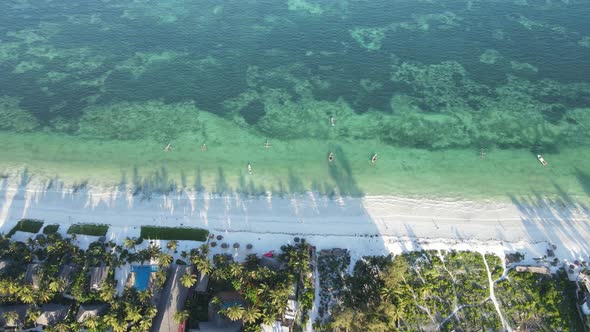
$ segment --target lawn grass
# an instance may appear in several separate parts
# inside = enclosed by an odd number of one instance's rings
[[[48,225],[43,228],[43,234],[47,234],[45,235],[57,233],[59,226],[58,224],[50,224],[52,225]]]
[[[19,231],[31,233],[38,233],[41,228],[43,224],[43,221],[30,219],[23,219],[17,222],[17,223],[11,230],[7,235],[10,237],[17,231]]]
[[[93,236],[105,236],[108,230],[109,226],[102,224],[74,224],[68,229],[67,233],[70,234],[88,235]]]
[[[197,228],[175,227],[142,226],[141,229],[140,238],[147,239],[172,240],[181,240],[206,241],[209,233],[208,231],[203,229]]]

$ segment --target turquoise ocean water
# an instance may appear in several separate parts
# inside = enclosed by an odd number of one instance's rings
[[[5,143],[0,159],[3,168],[26,167],[48,176],[84,178],[81,169],[95,169],[89,176],[119,178],[137,168],[149,173],[164,168],[180,183],[183,171],[193,176],[197,168],[208,183],[218,182],[220,170],[225,171],[233,188],[239,188],[244,166],[250,161],[262,175],[252,181],[269,189],[295,176],[302,178],[294,190],[317,189],[316,179],[330,178],[323,186],[347,193],[460,193],[501,195],[516,188],[525,193],[534,182],[554,193],[556,183],[577,195],[588,194],[586,154],[590,148],[590,1],[477,1],[303,0],[201,1],[167,0],[41,1],[13,0],[0,2],[0,135]],[[553,170],[539,170],[535,154],[547,155]],[[335,151],[337,164],[326,166],[326,155]],[[374,153],[379,155],[378,170],[367,164]],[[208,156],[198,155],[203,142],[209,146]],[[268,154],[262,146],[267,140],[273,144]],[[161,151],[170,143],[174,154]],[[455,183],[463,174],[465,185]],[[488,158],[495,164],[481,165]]]

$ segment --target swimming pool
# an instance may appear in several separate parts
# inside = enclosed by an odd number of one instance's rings
[[[150,277],[151,272],[156,272],[158,269],[158,267],[154,265],[144,265],[142,266],[136,266],[132,267],[132,272],[136,273],[135,274],[135,281],[134,286],[137,290],[142,291],[147,288]]]

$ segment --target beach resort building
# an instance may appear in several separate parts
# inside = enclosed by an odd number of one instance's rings
[[[107,279],[109,273],[110,267],[106,266],[102,266],[104,267],[94,267],[90,268],[90,289],[93,290],[100,290]]]
[[[25,281],[33,286],[34,289],[39,289],[40,284],[42,277],[42,265],[40,264],[28,264],[25,276]]]
[[[80,305],[78,312],[77,312],[75,320],[79,323],[81,323],[90,318],[93,318],[101,316],[107,309],[109,307],[105,304],[98,304],[96,305]]]
[[[41,327],[46,327],[57,323],[64,320],[68,316],[69,307],[65,305],[55,304],[46,304],[41,307],[41,314],[36,320],[36,324]]]
[[[0,307],[0,331],[9,331],[18,330],[19,327],[22,326],[25,321],[26,317],[26,313],[30,305],[12,305],[10,306],[4,306]],[[7,313],[14,313],[11,315]],[[9,318],[10,316],[15,316],[11,318]]]

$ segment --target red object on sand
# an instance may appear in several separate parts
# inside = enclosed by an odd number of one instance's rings
[[[274,255],[273,251],[270,251],[262,255],[265,257],[267,257],[272,258]]]

